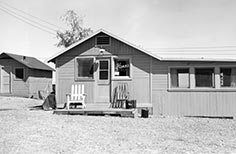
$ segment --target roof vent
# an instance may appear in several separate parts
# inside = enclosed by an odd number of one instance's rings
[[[23,56],[22,60],[24,61],[26,58],[26,56]]]
[[[96,39],[96,45],[110,45],[110,37],[108,36],[97,36]]]

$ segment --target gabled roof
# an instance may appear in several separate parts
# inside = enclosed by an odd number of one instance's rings
[[[105,34],[110,36],[130,46],[151,56],[157,59],[161,60],[162,58],[157,55],[154,54],[142,48],[127,41],[107,31],[103,29],[101,29],[95,32],[91,35],[71,45],[60,52],[56,54],[47,60],[49,62],[54,62],[57,57],[59,57],[59,56],[73,48],[89,39],[100,33],[105,33]]]
[[[186,48],[182,49],[162,49],[148,50],[144,49],[125,40],[105,30],[101,29],[89,36],[75,43],[56,54],[47,60],[49,62],[55,62],[55,59],[66,52],[91,38],[100,33],[104,33],[128,45],[152,57],[161,61],[202,61],[231,62],[236,62],[236,49],[230,50],[214,48],[216,49],[201,48],[197,48],[187,49]]]
[[[5,57],[9,57],[28,67],[29,68],[34,69],[45,70],[49,71],[53,71],[55,70],[44,63],[37,59],[33,57],[26,56],[13,54],[4,52],[1,54],[0,55],[0,59],[7,58]]]

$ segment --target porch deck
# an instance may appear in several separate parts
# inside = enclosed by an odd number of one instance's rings
[[[137,109],[130,109],[114,108],[86,108],[84,109],[72,109],[68,110],[64,109],[58,109],[53,112],[53,114],[64,115],[102,115],[117,116],[126,117],[130,117],[134,118],[137,117]]]

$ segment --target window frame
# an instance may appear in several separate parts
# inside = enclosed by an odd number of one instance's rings
[[[106,82],[110,80],[110,59],[100,59],[99,62],[98,66],[99,64],[98,69],[99,67],[98,74],[98,81],[101,82]],[[107,75],[108,79],[100,79],[100,72],[103,71],[107,71],[108,73],[108,77]],[[107,61],[108,63],[108,68],[106,69],[101,69],[100,66],[100,62],[102,61]]]
[[[199,89],[216,89],[216,83],[217,85],[216,81],[217,83],[216,78],[216,70],[215,66],[197,66],[193,67],[194,69],[194,88]],[[205,87],[200,87],[195,84],[197,84],[196,81],[196,69],[213,69],[212,84],[214,85],[211,87],[203,86]]]
[[[220,69],[223,68],[235,68],[236,66],[236,65],[219,64],[217,65],[208,65],[210,66],[202,65],[184,65],[168,66],[168,76],[167,91],[177,91],[186,92],[190,91],[195,92],[193,91],[200,92],[205,92],[212,91],[210,92],[216,91],[216,92],[220,91],[225,92],[236,92],[236,87],[221,87],[220,84]],[[170,70],[172,68],[189,68],[189,72],[190,76],[189,75],[190,81],[190,88],[179,88],[171,87],[171,83]],[[195,73],[195,69],[198,68],[213,68],[214,70],[214,87],[196,87]]]
[[[111,37],[106,35],[98,35],[100,36],[96,36],[95,39],[95,46],[111,46]],[[109,39],[109,44],[97,44],[97,39],[100,37],[108,37]]]
[[[229,86],[221,86],[221,82],[220,84],[221,80],[220,78],[221,70],[222,69],[226,68],[224,69],[231,68],[229,69],[235,68],[236,70],[236,66],[232,66],[228,65],[230,66],[221,66],[217,67],[219,68],[219,88],[222,89],[236,89],[236,86],[233,87]]]
[[[112,80],[132,80],[132,66],[133,68],[132,62],[132,58],[129,56],[114,56],[116,57],[112,57],[112,71],[111,69],[112,73]],[[129,67],[130,65],[129,72],[129,76],[115,76],[115,59],[124,60],[129,60]]]
[[[95,73],[93,69],[93,74],[92,78],[86,77],[79,77],[78,74],[78,59],[92,59],[93,61],[93,67],[95,62],[95,57],[93,56],[78,56],[80,57],[75,57],[74,68],[74,80],[77,81],[94,81],[95,79]]]
[[[25,80],[26,76],[25,74],[26,72],[24,67],[14,67],[14,80],[19,81]],[[23,78],[17,78],[16,73],[16,69],[23,69]]]
[[[169,78],[169,88],[172,89],[190,89],[191,84],[190,81],[190,69],[191,68],[187,67],[182,66],[184,67],[179,66],[181,67],[170,67],[169,70],[169,76],[168,74]],[[172,69],[188,69],[188,78],[189,86],[187,87],[172,87],[171,71],[171,70]]]
[[[191,88],[190,72],[190,67],[186,66],[171,66],[169,67],[168,68],[168,89],[175,90],[187,90]],[[181,87],[183,88],[179,87],[172,87],[171,82],[171,69],[188,69],[189,71],[189,88],[185,88]]]

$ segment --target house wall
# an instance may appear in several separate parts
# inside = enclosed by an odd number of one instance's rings
[[[111,94],[113,97],[113,91],[117,84],[122,82],[123,83],[128,83],[128,87],[130,95],[130,99],[134,99],[137,100],[137,106],[143,106],[147,104],[151,105],[151,97],[150,95],[151,91],[150,84],[151,86],[150,74],[151,64],[150,66],[151,59],[150,57],[136,49],[127,45],[116,39],[111,38],[111,45],[102,47],[108,52],[105,56],[110,57],[114,56],[121,57],[123,56],[130,57],[132,62],[132,75],[131,79],[125,80],[119,80],[111,79]],[[66,94],[70,93],[71,84],[76,83],[74,76],[75,57],[80,56],[93,56],[97,57],[99,54],[92,49],[95,47],[95,37],[93,37],[63,54],[56,59],[56,68],[57,100],[58,103],[61,104],[66,102]],[[78,81],[85,84],[85,92],[88,94],[86,99],[86,103],[91,104],[96,102],[95,98],[96,96],[96,84],[97,86],[96,80],[92,81]],[[94,75],[97,76],[97,71]]]
[[[95,40],[94,39],[90,39],[90,40],[83,43],[80,47],[76,47],[72,49],[56,59],[56,95],[57,103],[60,104],[64,104],[66,101],[66,94],[70,94],[71,86],[72,84],[77,83],[79,82],[75,81],[75,58],[84,52],[94,47]],[[94,89],[95,81],[81,81],[78,83],[83,83],[85,86],[85,93],[89,94],[86,98],[86,102],[89,103],[94,103]]]
[[[153,110],[154,114],[159,115],[163,115],[186,116],[236,116],[236,89],[206,89],[202,89],[176,90],[172,90],[168,88],[169,79],[168,78],[168,71],[170,67],[182,66],[186,67],[187,66],[205,66],[209,67],[224,66],[236,66],[235,63],[206,62],[161,62],[153,58],[152,63],[152,98]],[[219,76],[218,72],[215,76]]]
[[[12,59],[0,59],[0,63],[1,69],[6,66],[10,66],[11,70],[10,73],[11,93],[9,94],[16,96],[28,97],[29,89],[29,83],[27,82],[29,71],[28,73],[29,69],[20,63]],[[14,68],[18,68],[19,67],[24,68],[25,72],[25,80],[17,80],[15,79]]]
[[[39,70],[33,69],[29,69],[29,76],[28,80],[29,86],[29,97],[38,97],[39,95],[39,93],[43,95],[43,97],[46,97],[52,90],[52,71]]]
[[[235,66],[235,63],[211,62],[163,62],[151,57],[136,49],[127,45],[116,39],[112,38],[110,46],[104,46],[106,54],[102,56],[113,57],[113,56],[122,57],[130,57],[132,62],[132,68],[131,79],[125,80],[119,80],[111,79],[111,95],[113,95],[113,91],[118,83],[128,83],[130,96],[130,99],[137,100],[137,106],[142,107],[153,107],[153,114],[158,115],[190,116],[236,116],[236,89],[199,89],[175,90],[168,88],[169,80],[168,72],[171,67],[179,67],[198,66],[205,67],[228,66]],[[86,104],[94,104],[96,101],[96,87],[97,83],[96,80],[92,81],[75,81],[75,57],[82,56],[93,56],[96,58],[99,54],[94,50],[95,44],[95,37],[93,37],[56,58],[56,88],[57,103],[62,104],[66,102],[66,94],[70,93],[71,85],[75,83],[81,83],[85,84],[85,92],[88,94],[86,100]],[[215,76],[219,78],[219,71]],[[95,72],[95,77],[97,77],[97,72]],[[193,77],[190,73],[191,79]]]

